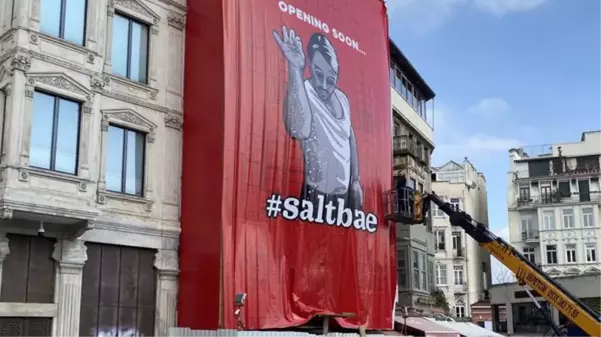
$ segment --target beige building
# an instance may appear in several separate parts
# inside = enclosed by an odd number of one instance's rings
[[[471,305],[485,298],[485,291],[491,283],[491,271],[490,254],[481,248],[477,242],[465,233],[461,227],[451,226],[449,222],[449,217],[440,210],[433,204],[431,210],[435,240],[435,269],[436,287],[443,291],[447,299],[451,313],[457,317],[471,317]],[[488,225],[488,211],[486,181],[483,174],[477,171],[471,162],[466,158],[461,164],[451,161],[442,166],[432,169],[435,179],[432,183],[432,188],[438,195],[457,209],[464,211],[478,221]]]
[[[184,30],[186,9],[185,0],[97,0],[91,1],[5,0],[0,3],[0,265],[1,281],[0,304],[0,330],[9,335],[44,335],[65,336],[112,334],[166,335],[166,327],[175,325],[178,265],[180,158],[182,115]]]
[[[576,142],[515,149],[510,150],[510,170],[508,174],[508,211],[510,238],[511,243],[529,259],[534,263],[542,266],[543,271],[553,276],[567,276],[601,272],[601,261],[599,255],[601,248],[601,191],[599,181],[601,173],[601,131],[583,132],[580,142]]]
[[[396,178],[401,171],[406,174],[408,185],[422,191],[431,191],[431,176],[430,165],[431,155],[434,148],[432,123],[433,111],[432,105],[427,103],[434,99],[435,94],[395,44],[391,40],[390,44],[391,56],[391,67],[390,72],[393,127],[393,171]],[[430,310],[432,302],[430,293],[434,286],[434,241],[430,220],[422,225],[397,225],[397,261],[399,296],[397,308],[407,307],[422,310]]]

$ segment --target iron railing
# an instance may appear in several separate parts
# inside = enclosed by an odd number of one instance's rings
[[[545,194],[534,196],[524,197],[520,197],[515,201],[514,206],[521,207],[531,207],[544,205],[563,204],[568,204],[584,202],[601,202],[601,191],[593,191],[591,192],[585,192],[565,194],[554,192],[549,194]]]

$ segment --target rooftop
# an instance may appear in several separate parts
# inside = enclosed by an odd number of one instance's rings
[[[434,91],[430,87],[421,76],[405,55],[402,52],[392,39],[389,39],[390,45],[390,53],[392,59],[403,72],[403,73],[407,78],[420,92],[424,97],[426,101],[433,99],[436,95]]]

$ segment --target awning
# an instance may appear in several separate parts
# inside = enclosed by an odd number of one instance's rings
[[[407,327],[407,334],[414,335],[411,330],[417,330],[422,333],[423,333],[425,337],[460,337],[460,335],[457,331],[436,323],[425,318],[421,317],[409,317],[405,318],[401,317],[396,317],[395,322]]]
[[[436,324],[447,327],[454,330],[459,332],[462,336],[469,337],[502,337],[504,336],[494,332],[471,323],[465,322],[444,321],[440,321],[430,318],[426,318]]]

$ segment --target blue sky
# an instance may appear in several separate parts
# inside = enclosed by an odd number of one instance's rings
[[[439,165],[451,159],[461,162],[466,155],[487,178],[490,227],[499,235],[507,238],[506,174],[509,166],[508,149],[516,146],[578,141],[583,131],[601,129],[601,71],[600,0],[388,0],[390,35],[437,94],[435,101],[435,139],[434,164]],[[499,270],[498,262],[493,261],[493,268]]]

